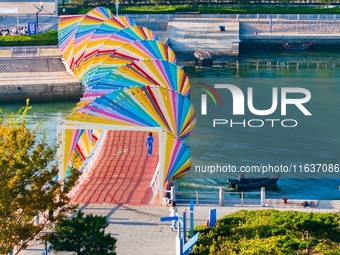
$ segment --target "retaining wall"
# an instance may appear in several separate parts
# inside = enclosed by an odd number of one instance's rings
[[[81,83],[77,83],[72,82],[72,83],[41,84],[19,85],[4,85],[0,86],[0,102],[5,102],[22,101],[26,99],[26,98],[30,98],[30,100],[39,101],[59,100],[66,99],[79,99],[83,95],[83,91]]]

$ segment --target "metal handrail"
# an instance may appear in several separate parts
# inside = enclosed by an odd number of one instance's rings
[[[218,204],[222,206],[225,204],[225,201],[238,202],[243,206],[244,206],[245,202],[244,200],[246,195],[248,201],[252,200],[251,202],[255,201],[260,203],[261,197],[260,198],[261,194],[259,190],[259,192],[242,192],[244,191],[236,192],[225,192],[222,187],[222,193],[220,193],[220,190],[216,191],[176,191],[175,194],[175,198],[176,202],[181,203],[188,203],[194,200],[196,204],[196,205],[203,204]],[[231,196],[227,199],[226,200],[226,195],[237,195],[240,197],[232,196]],[[214,196],[203,196],[205,195],[216,195]],[[182,195],[182,198],[178,197],[178,195]],[[185,197],[185,195],[189,195],[189,197]],[[250,196],[254,196],[255,194],[256,198]],[[221,194],[223,194],[223,197],[221,197]]]
[[[155,201],[159,190],[159,176],[160,172],[159,170],[160,166],[158,161],[158,163],[155,172],[149,186],[150,189],[151,187],[153,194],[153,196],[151,201],[150,204],[154,204]]]

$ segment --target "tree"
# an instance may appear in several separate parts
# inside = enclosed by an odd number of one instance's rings
[[[74,211],[75,206],[69,204],[69,199],[67,195],[67,190],[71,189],[75,184],[79,176],[78,171],[73,168],[67,181],[61,180],[59,181],[55,180],[58,172],[57,165],[53,164],[56,160],[55,158],[57,145],[48,145],[45,134],[41,130],[41,124],[32,129],[27,128],[26,114],[30,108],[27,103],[17,114],[6,115],[0,122],[0,237],[0,254],[6,254],[12,251],[16,254],[41,237],[41,232],[51,227],[54,223],[59,221],[64,218],[67,213]],[[39,222],[34,220],[37,215],[39,215]]]
[[[84,214],[79,210],[77,214],[73,219],[66,219],[56,224],[54,232],[48,237],[48,241],[52,244],[52,249],[56,251],[66,251],[75,252],[79,255],[89,255],[93,254],[100,255],[104,255],[108,254],[115,255],[115,247],[116,239],[109,234],[105,234],[105,228],[109,225],[105,216],[93,216],[92,214],[84,216]]]
[[[329,5],[333,2],[330,0],[321,0],[320,2],[325,4],[325,8],[329,8]]]
[[[280,3],[283,4],[286,9],[289,7],[291,0],[279,0]]]
[[[248,4],[248,0],[237,0],[237,7],[239,8],[244,5]]]

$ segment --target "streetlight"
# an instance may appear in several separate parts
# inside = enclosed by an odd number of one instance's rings
[[[58,15],[58,0],[55,0],[55,13],[57,17]]]
[[[38,30],[39,27],[38,24],[38,14],[43,10],[41,9],[35,5],[33,3],[34,7],[35,7],[39,10],[36,14],[36,22],[37,26],[36,24]]]
[[[120,0],[116,0],[116,16],[118,17],[119,1]]]

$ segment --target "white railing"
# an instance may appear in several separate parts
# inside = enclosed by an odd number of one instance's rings
[[[153,196],[151,201],[150,204],[154,204],[158,194],[159,190],[159,180],[160,168],[159,170],[160,165],[158,161],[158,163],[152,179],[150,183],[149,188],[151,188],[153,193]]]
[[[106,136],[106,130],[103,130],[95,146],[88,157],[86,159],[83,163],[79,170],[81,173],[79,180],[77,184],[69,193],[69,197],[72,197],[76,192],[84,181],[88,178],[88,176],[92,169],[101,151],[103,143],[104,143]]]
[[[204,19],[209,18],[221,18],[241,20],[256,20],[256,21],[273,19],[271,20],[278,20],[303,21],[340,21],[340,14],[196,14],[194,18],[200,18]],[[129,14],[128,16],[133,19],[138,20],[155,21],[172,20],[175,18],[192,18],[192,14],[168,14],[164,15],[156,14]]]
[[[231,18],[236,18],[237,20],[244,21],[268,21],[271,19],[274,21],[340,21],[340,15],[336,14],[231,14]]]
[[[179,204],[189,204],[192,200],[196,205],[203,204],[211,204],[223,206],[230,204],[243,206],[247,204],[256,204],[261,205],[261,191],[255,192],[245,192],[241,191],[229,192],[225,192],[223,187],[222,187],[215,191],[175,191],[175,198],[171,197],[173,199]]]

